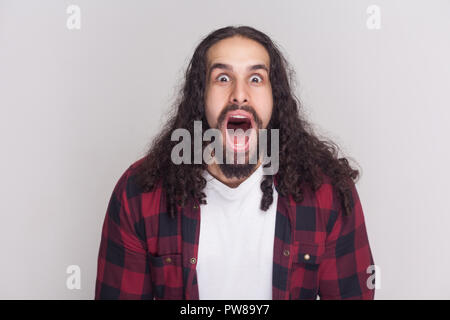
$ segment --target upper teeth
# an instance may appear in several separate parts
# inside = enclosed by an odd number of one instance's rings
[[[240,115],[234,115],[230,117],[233,118],[245,119],[247,117]]]

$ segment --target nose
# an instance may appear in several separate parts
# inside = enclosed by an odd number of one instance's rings
[[[244,84],[240,83],[236,83],[230,96],[230,102],[234,104],[241,105],[249,102],[249,97]]]

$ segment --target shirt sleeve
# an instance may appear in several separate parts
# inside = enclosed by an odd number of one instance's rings
[[[98,256],[97,274],[95,292],[95,299],[132,299],[136,300],[145,299],[153,299],[149,261],[147,254],[145,239],[142,239],[137,231],[137,222],[139,218],[136,213],[130,212],[128,202],[126,190],[127,190],[128,170],[120,177],[113,191],[109,202],[103,224],[100,246]]]
[[[327,227],[329,229],[324,256],[318,270],[319,284],[319,290],[318,294],[321,300],[334,299],[357,299],[370,300],[374,299],[374,291],[375,271],[374,261],[370,247],[364,219],[363,211],[355,184],[352,181],[351,192],[351,215],[347,216],[343,215],[342,209],[335,210],[330,216]]]

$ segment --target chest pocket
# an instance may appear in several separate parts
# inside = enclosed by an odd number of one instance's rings
[[[290,299],[305,299],[314,300],[317,298],[318,288],[318,271],[320,263],[322,259],[325,247],[321,244],[314,243],[296,242],[294,248],[294,254],[291,270],[289,277],[290,289]]]
[[[182,254],[166,254],[164,255],[149,255],[152,286],[155,301],[156,300],[179,300],[183,299],[183,277]]]

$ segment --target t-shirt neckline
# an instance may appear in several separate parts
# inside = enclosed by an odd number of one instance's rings
[[[225,197],[229,199],[235,199],[241,197],[246,194],[252,189],[256,187],[260,188],[258,183],[261,183],[263,176],[263,167],[261,163],[258,168],[246,179],[238,186],[234,188],[230,187],[214,177],[206,169],[204,172],[204,176],[207,182],[206,188],[212,188],[221,194]]]

